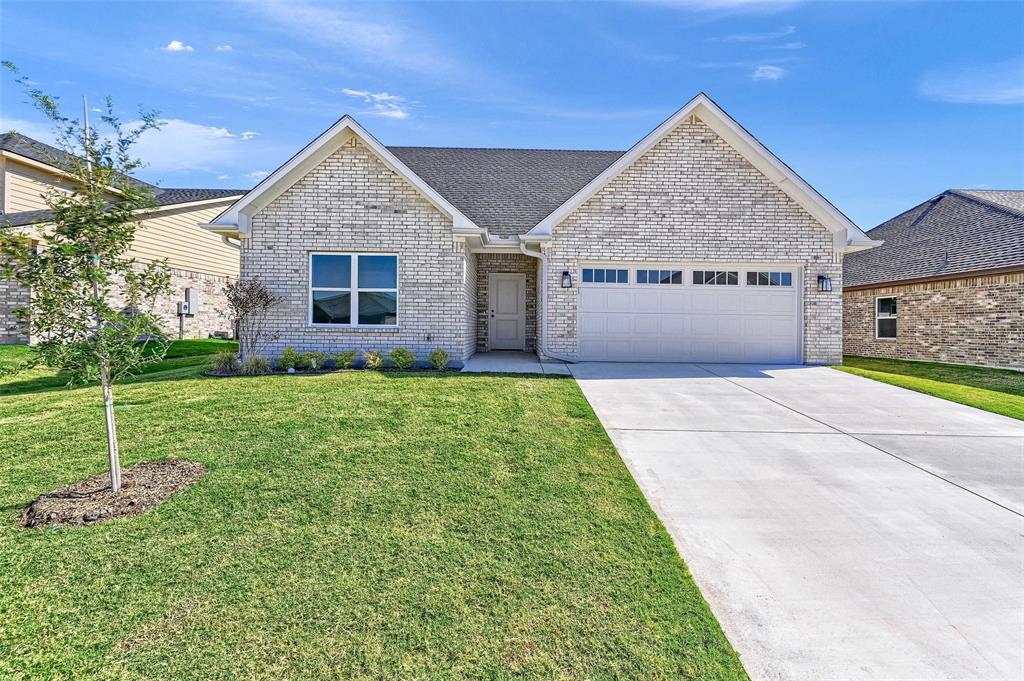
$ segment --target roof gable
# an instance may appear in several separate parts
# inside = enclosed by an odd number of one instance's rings
[[[553,226],[559,223],[663,139],[688,117],[696,116],[787,195],[833,233],[835,249],[847,251],[877,246],[865,233],[723,111],[705,93],[700,93],[645,137],[531,229],[527,236],[542,239],[550,238]]]
[[[452,218],[455,232],[478,233],[484,231],[413,171],[393,153],[372,137],[352,116],[346,115],[320,135],[210,223],[209,227],[215,231],[217,226],[235,226],[241,234],[249,234],[251,217],[275,199],[341,147],[350,135],[355,135],[391,170],[408,181],[434,206]]]

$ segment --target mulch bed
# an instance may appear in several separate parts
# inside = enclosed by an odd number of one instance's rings
[[[356,368],[348,369],[338,369],[332,368],[313,370],[298,370],[292,373],[280,370],[273,370],[265,374],[259,374],[263,376],[272,375],[317,375],[346,372],[355,372],[370,373],[375,372],[382,373],[459,373],[460,369],[448,368],[439,370],[425,367],[415,367],[407,369],[399,369],[392,367],[373,370]],[[244,377],[249,375],[240,373],[230,373],[213,370],[203,372],[204,376],[217,378],[236,377]]]
[[[173,460],[161,462],[142,462],[122,470],[122,487],[116,496],[111,492],[109,472],[86,479],[40,496],[21,512],[20,525],[26,528],[43,528],[56,525],[91,525],[122,517],[137,515],[159,504],[172,495],[191,486],[205,474],[205,467],[200,463],[187,460]]]

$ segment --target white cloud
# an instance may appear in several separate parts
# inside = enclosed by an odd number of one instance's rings
[[[220,52],[231,52],[233,49],[230,44],[220,45],[216,46],[215,51]]]
[[[653,4],[682,8],[688,10],[697,11],[731,13],[741,12],[760,13],[773,13],[788,9],[796,4],[801,0],[647,0]]]
[[[731,34],[717,38],[711,39],[714,41],[730,43],[747,43],[766,42],[779,39],[790,35],[797,31],[795,27],[790,25],[775,31],[755,33],[741,33]]]
[[[216,179],[219,180],[226,180],[231,179],[231,175],[221,174],[223,175],[218,175]]]
[[[806,44],[799,42],[789,42],[778,45],[766,46],[772,49],[778,49],[791,50],[804,49],[806,46]]]
[[[257,170],[248,173],[244,175],[245,178],[253,182],[257,182],[268,176],[271,172],[263,170]]]
[[[918,90],[921,95],[930,100],[955,103],[998,104],[1024,104],[1024,58],[994,64],[962,66],[931,71],[921,79]]]
[[[185,44],[179,40],[171,40],[168,44],[159,48],[163,51],[172,52],[193,52],[194,48],[190,45]]]
[[[371,108],[358,112],[361,114],[378,116],[396,119],[403,119],[408,118],[409,112],[403,97],[390,94],[386,92],[375,93],[347,88],[343,88],[340,92],[348,96],[358,98],[371,105]]]
[[[139,139],[132,152],[145,162],[149,170],[160,171],[205,170],[237,162],[241,154],[242,138],[223,127],[202,125],[179,119],[163,120],[163,125],[160,129],[147,131]]]
[[[781,79],[787,72],[780,67],[772,65],[757,65],[750,76],[755,81],[773,81]]]
[[[251,140],[260,134],[256,132],[252,131],[245,131],[239,134],[242,140]]]

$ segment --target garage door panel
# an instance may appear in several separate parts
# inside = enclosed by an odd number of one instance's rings
[[[579,324],[581,359],[601,361],[644,361],[790,363],[800,361],[798,320],[800,292],[798,287],[765,287],[746,285],[744,271],[739,274],[740,286],[690,284],[692,268],[685,271],[684,284],[635,284],[635,264],[630,284],[581,286]],[[649,269],[665,269],[653,264]]]

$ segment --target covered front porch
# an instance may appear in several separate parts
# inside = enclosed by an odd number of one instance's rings
[[[536,353],[538,320],[538,278],[539,260],[519,253],[502,253],[484,252],[475,254],[476,263],[476,303],[477,307],[476,344],[477,353],[500,351]]]

